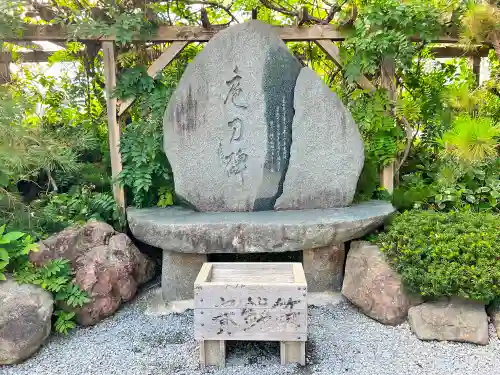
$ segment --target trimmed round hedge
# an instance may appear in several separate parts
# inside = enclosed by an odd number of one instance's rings
[[[500,216],[489,213],[461,212],[441,212],[412,210],[399,215],[394,218],[387,231],[378,237],[378,242],[381,248],[402,278],[406,286],[411,291],[427,297],[458,296],[487,303],[500,299]]]

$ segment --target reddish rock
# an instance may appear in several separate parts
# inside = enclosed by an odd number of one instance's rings
[[[90,221],[82,227],[75,226],[66,229],[40,242],[40,247],[39,251],[30,253],[30,260],[37,265],[43,265],[48,261],[53,259],[62,258],[69,260],[74,268],[76,265],[76,260],[90,249],[94,247],[108,243],[110,237],[117,233],[109,224],[102,222],[94,221]]]
[[[31,260],[38,265],[42,265],[51,259],[65,258],[70,260],[75,272],[74,282],[90,295],[91,302],[76,311],[78,322],[83,325],[91,325],[114,313],[122,303],[130,300],[136,293],[138,286],[150,280],[154,274],[154,262],[138,250],[127,235],[115,232],[113,228],[106,223],[98,222],[90,222],[79,228],[75,227],[67,229],[43,241],[40,245],[40,251],[30,256]]]
[[[362,312],[383,324],[396,325],[401,323],[407,318],[409,308],[422,302],[419,297],[412,296],[407,293],[398,274],[391,268],[377,246],[363,241],[353,242],[347,256],[342,294],[354,304],[359,307]]]

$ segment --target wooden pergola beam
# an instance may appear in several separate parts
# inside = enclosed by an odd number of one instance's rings
[[[343,69],[343,65],[341,61],[339,48],[332,41],[324,40],[319,40],[315,42],[318,46],[335,64],[338,68]],[[364,75],[361,75],[355,79],[356,83],[363,89],[371,92],[376,90],[376,88],[370,80]]]
[[[482,46],[477,49],[472,50],[464,49],[463,47],[446,46],[442,47],[433,47],[431,50],[435,58],[444,58],[467,57],[487,57],[490,49],[488,46]],[[31,63],[47,62],[49,58],[55,51],[28,51],[24,52],[15,52],[20,62]],[[10,52],[0,52],[0,63],[10,61],[12,60]],[[179,44],[183,42],[175,42]]]
[[[29,51],[27,52],[16,52],[19,61],[28,63],[32,63],[47,62],[49,58],[54,52],[40,51]],[[13,60],[12,57],[12,53],[8,52],[2,52],[0,55],[0,62],[5,62]]]
[[[468,49],[463,47],[451,46],[443,46],[439,47],[432,47],[431,51],[435,58],[444,58],[467,57],[487,57],[491,48],[488,46],[479,46],[473,49]]]
[[[147,38],[148,41],[157,42],[190,41],[188,42],[205,42],[209,40],[219,31],[227,27],[214,25],[209,28],[205,28],[196,26],[159,26],[155,34]],[[273,26],[280,37],[285,41],[303,41],[326,40],[341,41],[345,40],[346,35],[334,25],[314,25],[301,27],[295,26]],[[26,25],[22,36],[14,38],[0,35],[0,39],[7,41],[65,41],[70,37],[75,38],[67,29],[59,25]],[[76,39],[81,40],[115,41],[115,36],[97,36],[76,37]],[[438,38],[432,42],[439,43],[458,43],[458,37],[445,35]],[[135,40],[144,42],[144,38]],[[416,36],[413,40],[419,40]]]

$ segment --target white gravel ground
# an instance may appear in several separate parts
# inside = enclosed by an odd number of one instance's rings
[[[275,343],[235,343],[229,347],[227,367],[222,370],[211,368],[204,373],[218,375],[240,375],[311,374],[400,375],[461,375],[500,374],[500,343],[490,326],[490,343],[487,347],[457,343],[421,342],[411,332],[407,324],[396,327],[385,326],[363,315],[346,301],[330,307],[309,307],[309,340],[307,350],[307,366],[303,367],[293,365],[284,368],[279,365],[279,345]],[[195,375],[203,373],[198,370],[198,347],[193,337],[193,312],[158,317],[145,315],[144,312],[151,290],[123,308],[117,314],[94,327],[78,329],[66,337],[53,335],[42,349],[33,357],[21,365],[0,367],[1,375],[178,375]]]

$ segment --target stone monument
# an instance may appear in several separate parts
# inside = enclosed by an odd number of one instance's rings
[[[288,165],[292,130],[294,86],[302,66],[290,52],[282,40],[273,33],[269,25],[259,22],[248,22],[220,32],[210,41],[187,68],[169,103],[164,120],[164,138],[165,150],[174,174],[176,193],[191,203],[200,211],[242,211],[271,210],[281,190]]]
[[[189,65],[170,100],[164,118],[164,147],[174,175],[176,193],[190,203],[194,209],[180,207],[127,210],[130,230],[137,239],[164,250],[162,287],[165,300],[193,298],[193,282],[208,254],[302,251],[304,268],[310,291],[340,290],[345,256],[345,242],[362,236],[381,224],[394,208],[387,202],[373,201],[351,206],[356,186],[364,161],[363,143],[358,129],[349,112],[338,98],[311,69],[303,67],[274,32],[271,26],[256,20],[252,20],[218,32]]]

